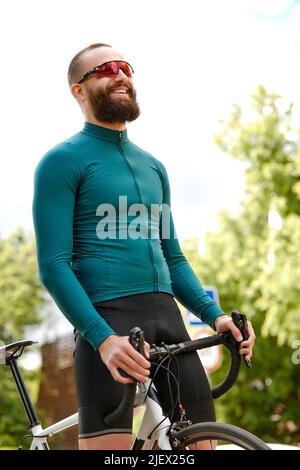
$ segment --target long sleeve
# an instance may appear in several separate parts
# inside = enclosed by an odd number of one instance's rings
[[[160,229],[161,235],[162,248],[169,268],[174,295],[179,301],[183,305],[189,310],[214,329],[215,329],[214,322],[216,318],[224,313],[205,291],[202,286],[200,281],[192,269],[181,250],[176,234],[170,206],[170,187],[167,173],[163,165],[160,163],[162,168],[163,180],[163,203],[169,206],[170,210],[170,234],[169,238],[164,238],[162,228]]]
[[[37,166],[35,173],[33,207],[33,219],[36,238],[38,266],[41,280],[62,312],[71,323],[80,333],[96,349],[110,335],[115,333],[96,310],[85,291],[71,269],[73,241],[73,216],[75,204],[75,197],[80,178],[80,168],[71,150],[65,147],[61,149],[54,149],[47,153]]]

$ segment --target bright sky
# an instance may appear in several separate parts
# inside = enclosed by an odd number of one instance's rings
[[[215,145],[213,138],[219,119],[228,116],[231,102],[243,103],[260,83],[300,104],[300,71],[299,67],[300,31],[300,0],[189,0],[185,2],[177,0],[127,1],[75,0],[71,1],[51,0],[11,0],[2,6],[0,23],[1,45],[1,156],[0,201],[1,206],[0,235],[5,236],[18,225],[32,229],[31,207],[34,169],[42,155],[52,146],[81,129],[83,117],[67,86],[66,71],[70,60],[77,51],[93,42],[107,42],[120,51],[135,69],[135,83],[142,113],[139,119],[129,125],[129,137],[162,161],[168,170],[171,185],[173,209],[179,239],[200,235],[210,226],[216,212],[223,208],[235,208],[243,192],[241,165],[221,153]]]

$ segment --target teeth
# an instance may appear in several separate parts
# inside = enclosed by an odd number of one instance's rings
[[[117,93],[125,94],[128,92],[126,90],[118,89],[119,90],[115,90],[112,92]]]

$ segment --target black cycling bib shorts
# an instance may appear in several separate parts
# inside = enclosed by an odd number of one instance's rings
[[[75,329],[75,346],[74,359],[79,418],[79,427],[78,431],[79,439],[90,438],[107,434],[122,433],[132,433],[133,409],[129,410],[122,420],[113,428],[107,426],[102,418],[118,407],[122,398],[126,385],[116,382],[101,359],[100,355]],[[94,304],[110,327],[118,334],[123,336],[129,335],[130,329],[138,325],[144,332],[146,341],[150,344],[163,342],[170,344],[190,340],[179,309],[172,295],[167,293],[157,292],[138,294]],[[187,416],[193,423],[207,421],[215,421],[215,415],[213,401],[210,386],[197,352],[178,355],[181,402],[185,409]],[[154,383],[161,401],[164,413],[168,413],[172,408],[167,373],[161,369],[155,378]],[[172,395],[177,398],[177,389],[174,381],[171,377]],[[176,363],[172,360],[171,367],[172,372],[177,375]],[[172,421],[180,418],[177,406]],[[151,370],[150,378],[155,373],[155,365]]]

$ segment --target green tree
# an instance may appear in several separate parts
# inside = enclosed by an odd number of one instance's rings
[[[215,284],[219,289],[222,309],[229,313],[236,308],[245,312],[254,325],[257,336],[251,371],[242,366],[238,384],[216,403],[218,417],[256,433],[265,440],[292,443],[300,443],[300,390],[300,366],[292,362],[293,341],[300,338],[300,248],[300,131],[293,126],[293,105],[285,105],[280,96],[266,91],[263,87],[259,87],[252,98],[252,116],[246,120],[245,113],[236,105],[230,119],[222,124],[222,129],[215,139],[226,154],[245,162],[245,195],[238,216],[226,212],[220,213],[218,233],[207,233],[206,254],[197,260],[197,271],[204,284]],[[213,384],[219,382],[226,372],[228,361],[224,360],[221,367],[212,377]]]
[[[7,344],[24,338],[28,326],[38,325],[41,321],[41,317],[39,313],[39,307],[44,303],[43,290],[38,280],[34,239],[32,235],[26,235],[23,230],[18,229],[5,239],[0,240],[0,340]],[[0,447],[7,446],[14,446],[20,441],[20,437],[26,433],[27,419],[13,379],[8,366],[0,365],[0,381],[1,385],[0,400]],[[27,372],[24,379],[35,386],[38,379],[37,374]]]

